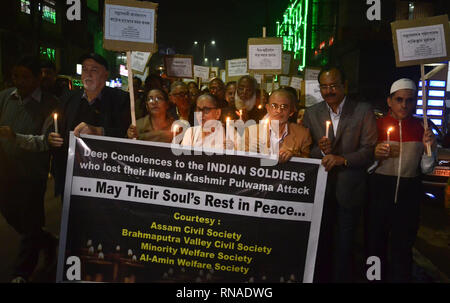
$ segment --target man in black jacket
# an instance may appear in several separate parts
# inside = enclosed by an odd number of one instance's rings
[[[51,147],[53,151],[53,160],[55,183],[55,195],[63,194],[64,188],[65,176],[67,161],[67,157],[70,131],[73,131],[75,136],[82,134],[117,137],[121,138],[126,137],[127,129],[131,122],[129,94],[119,89],[110,88],[105,86],[108,75],[108,65],[106,60],[101,56],[95,53],[91,53],[81,57],[82,69],[81,79],[85,89],[73,92],[58,110],[58,125],[59,133],[51,132],[48,135],[48,143]]]

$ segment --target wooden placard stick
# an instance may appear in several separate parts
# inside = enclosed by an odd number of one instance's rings
[[[265,83],[265,77],[263,73],[261,79],[261,83],[260,100],[260,105],[263,106],[262,101],[263,103],[264,90],[263,86]],[[262,37],[265,38],[266,38],[266,28],[267,27],[263,26],[263,30]]]
[[[428,128],[427,111],[427,95],[425,79],[426,79],[424,69],[424,64],[420,64],[421,69],[421,73],[422,89],[422,102],[423,116],[423,120],[425,132]],[[427,152],[427,156],[431,156],[431,147],[429,143],[427,143],[426,146]]]

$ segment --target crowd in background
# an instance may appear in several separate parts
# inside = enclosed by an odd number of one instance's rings
[[[320,159],[328,175],[314,277],[316,282],[350,282],[354,280],[353,261],[355,232],[364,208],[369,204],[367,248],[367,256],[379,256],[383,263],[382,281],[411,282],[412,248],[417,232],[419,216],[418,206],[422,195],[420,180],[421,174],[429,172],[435,164],[435,138],[430,129],[425,129],[418,118],[413,117],[416,101],[416,86],[410,79],[401,79],[393,83],[387,98],[389,111],[383,118],[376,120],[372,107],[366,103],[346,95],[347,82],[344,71],[336,66],[324,66],[318,76],[323,101],[305,109],[299,107],[298,91],[290,87],[282,87],[269,93],[260,88],[255,78],[247,75],[234,82],[225,83],[217,77],[199,86],[197,81],[186,83],[177,79],[167,79],[151,73],[143,82],[137,78],[133,79],[136,120],[136,126],[131,123],[129,92],[105,86],[109,69],[107,61],[99,54],[91,53],[81,57],[83,89],[72,90],[58,82],[54,66],[32,57],[26,57],[17,62],[12,73],[12,86],[0,92],[0,211],[9,224],[21,235],[20,251],[14,267],[13,282],[27,282],[34,271],[40,250],[44,252],[49,267],[55,260],[55,251],[58,238],[45,231],[44,197],[49,171],[55,180],[55,195],[62,195],[65,186],[69,134],[73,131],[75,135],[86,134],[171,143],[182,130],[173,131],[173,123],[180,120],[185,126],[179,143],[186,146],[242,150],[277,155],[282,163],[294,157],[310,157]],[[224,133],[215,131],[224,128],[228,121],[255,121],[245,129],[244,145],[238,146],[235,141],[229,142]],[[394,126],[390,139],[386,137],[386,127]],[[382,195],[375,189],[381,181],[385,190]],[[267,134],[260,134],[263,123],[268,123]],[[432,156],[423,152],[428,144],[432,147]],[[388,240],[392,239],[388,258]],[[266,121],[276,121],[276,127]]]

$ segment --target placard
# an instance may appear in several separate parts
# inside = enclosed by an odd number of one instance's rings
[[[317,103],[322,102],[323,98],[320,92],[320,86],[318,81],[316,80],[305,80],[305,106],[308,107]]]
[[[256,80],[257,83],[261,85],[262,78],[262,74],[252,74],[252,75]]]
[[[226,72],[226,70],[222,70],[221,68],[220,72],[220,76],[221,80],[225,83],[227,83]]]
[[[104,21],[103,28],[104,32],[103,43],[103,48],[114,51],[128,51],[130,50],[155,53],[158,50],[156,42],[156,12],[158,4],[150,2],[145,2],[129,0],[106,0],[104,8]]]
[[[232,81],[238,81],[240,77],[244,76],[249,74],[247,68],[247,58],[242,58],[238,59],[226,60],[226,80],[227,82]]]
[[[305,80],[314,80],[318,81],[318,76],[320,72],[320,68],[316,68],[308,67],[309,68],[305,68]]]
[[[193,57],[189,55],[165,55],[164,58],[164,63],[166,71],[167,76],[171,78],[194,78],[193,71]]]
[[[291,75],[293,72],[293,63],[292,65],[293,58],[293,54],[290,52],[283,52],[282,59],[282,74],[289,75]]]
[[[448,15],[442,15],[434,17],[410,20],[404,20],[393,22],[391,24],[393,39],[393,43],[396,60],[396,66],[399,67],[446,61],[450,59],[450,33]]]
[[[283,51],[282,42],[282,38],[249,38],[248,41],[248,50],[247,54],[248,66],[248,71],[265,74],[282,74],[282,57]]]
[[[210,79],[215,77],[219,77],[220,75],[219,71],[219,67],[215,67],[213,66],[211,67],[210,68]]]
[[[291,77],[289,86],[290,86],[298,90],[301,90],[302,84],[303,79],[299,77]]]
[[[281,75],[278,77],[280,86],[290,86],[290,78],[289,76]]]
[[[210,67],[204,66],[194,65],[194,77],[198,77],[201,78],[203,83],[207,83],[209,81],[210,77]]]

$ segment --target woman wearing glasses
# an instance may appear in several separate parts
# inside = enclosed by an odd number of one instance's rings
[[[128,138],[136,138],[140,140],[163,142],[171,143],[173,135],[171,131],[171,126],[174,120],[169,114],[168,110],[170,105],[167,93],[165,91],[158,89],[154,89],[149,91],[146,102],[146,107],[149,114],[141,118],[136,121],[136,126],[130,125],[127,134]]]
[[[199,125],[187,129],[185,134],[181,143],[182,146],[202,147],[204,148],[223,149],[225,145],[225,131],[220,120],[221,110],[218,106],[218,100],[212,95],[208,94],[204,94],[198,97],[196,106],[195,115]]]

